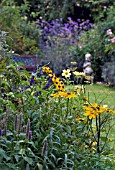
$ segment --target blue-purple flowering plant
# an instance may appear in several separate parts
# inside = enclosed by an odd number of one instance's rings
[[[40,27],[42,31],[42,38],[40,43],[39,46],[40,47],[42,56],[41,57],[39,62],[43,63],[47,63],[50,62],[50,66],[52,66],[55,73],[60,74],[61,70],[62,70],[68,67],[70,62],[73,61],[74,61],[74,55],[73,55],[75,48],[79,43],[79,39],[78,39],[81,34],[81,32],[84,32],[88,30],[92,27],[92,24],[89,20],[83,21],[79,19],[76,21],[74,21],[70,18],[72,17],[68,17],[68,21],[65,23],[62,18],[54,20],[53,19],[50,23],[46,21],[42,20],[39,19],[37,25],[38,23],[38,27]]]

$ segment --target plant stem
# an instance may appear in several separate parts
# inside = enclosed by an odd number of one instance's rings
[[[96,120],[97,134],[97,153],[100,153],[100,128],[101,122],[100,113],[97,120],[97,117]],[[98,124],[97,122],[98,121]]]

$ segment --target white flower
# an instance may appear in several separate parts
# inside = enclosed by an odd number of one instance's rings
[[[110,29],[108,29],[106,33],[108,35],[112,35],[112,30]]]
[[[65,70],[64,68],[62,75],[63,76],[66,78],[70,78],[71,74],[69,69]]]
[[[91,55],[92,54],[88,53],[84,56],[87,58],[91,57]]]
[[[103,105],[104,108],[107,108],[109,106],[107,105]]]

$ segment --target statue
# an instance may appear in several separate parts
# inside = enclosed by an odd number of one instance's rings
[[[90,76],[90,83],[93,84],[94,80],[94,73],[92,68],[91,59],[91,54],[87,53],[85,56],[85,61],[83,65],[83,71],[85,75],[86,76]]]

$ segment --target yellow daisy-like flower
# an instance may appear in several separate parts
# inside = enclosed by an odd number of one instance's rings
[[[50,95],[55,98],[61,97],[65,97],[66,95],[66,93],[61,91],[60,92]]]
[[[77,121],[81,121],[86,122],[86,119],[84,118],[78,117],[80,118],[76,118]]]
[[[86,111],[86,113],[84,115],[89,117],[89,119],[96,118],[98,115],[107,112],[105,113],[109,112],[107,113],[113,113],[114,115],[115,111],[108,108],[104,106],[99,105],[96,103],[94,103],[89,106],[83,106],[83,107]]]
[[[93,110],[91,111],[86,111],[86,113],[84,115],[89,117],[89,119],[93,119],[92,118],[96,119],[97,115],[95,111],[94,113]]]
[[[75,94],[71,93],[68,92],[68,94],[67,92],[65,97],[68,99],[77,97]]]
[[[76,65],[78,63],[76,62],[71,62],[72,65]]]
[[[47,66],[42,66],[43,73],[44,72],[50,74],[52,74],[52,70]]]
[[[60,84],[61,81],[60,78],[55,78],[54,84],[57,85],[55,84]]]
[[[85,76],[84,72],[80,72],[77,71],[73,72],[74,75],[78,77],[84,77]]]
[[[89,119],[95,118],[94,119],[98,116],[100,112],[99,111],[98,104],[96,103],[94,103],[89,106],[83,106],[83,107],[86,111],[86,113],[84,115],[89,117]]]
[[[85,76],[85,79],[90,80],[91,78],[91,76]]]
[[[65,92],[61,91],[60,92],[50,95],[55,98],[62,97],[66,97],[68,99],[69,98],[78,97],[74,94]]]
[[[70,70],[70,69],[65,70],[65,68],[62,73],[62,77],[63,76],[66,78],[70,78],[71,75]]]
[[[61,79],[55,76],[55,73],[52,78],[52,80],[55,86],[58,91],[64,91],[64,84],[61,80]]]
[[[60,81],[59,83],[55,84],[56,89],[59,91],[64,91],[64,86],[63,83],[62,85]]]
[[[59,93],[54,93],[56,94],[52,94],[50,95],[54,98],[58,98],[59,97]]]

